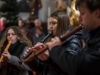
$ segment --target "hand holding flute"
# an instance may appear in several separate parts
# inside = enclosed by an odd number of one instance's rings
[[[33,46],[35,47],[29,48],[30,49],[25,52],[24,59],[25,59],[31,55],[32,53],[31,49],[32,50],[34,48],[38,49],[37,48],[39,47],[37,45]],[[53,32],[54,31],[50,31],[48,35],[44,37],[45,38],[40,41],[42,43],[46,42],[49,37],[52,36]],[[37,42],[37,44],[38,44],[38,43]],[[36,47],[36,46],[37,46],[38,47]],[[29,52],[29,50],[30,50],[30,51]]]
[[[9,48],[12,43],[12,41],[9,41],[5,49],[4,48],[4,52],[3,52],[1,57],[0,58],[0,64],[5,56],[6,57],[9,59],[10,57],[10,55],[8,51]]]
[[[38,43],[33,47],[28,49],[25,53],[26,55],[30,52],[34,53],[33,54],[33,56],[35,52],[36,53],[37,52],[45,47],[45,44],[43,43]],[[46,51],[45,51],[37,56],[40,60],[44,61],[48,59],[49,56],[48,51],[47,49]],[[27,59],[27,58],[26,57],[26,59]],[[31,61],[31,60],[30,59],[30,61]]]
[[[40,53],[38,56],[39,59],[43,61],[47,60],[49,57],[49,51],[47,50],[51,50],[54,46],[58,46],[62,44],[61,40],[57,37],[53,38],[52,37],[51,41],[44,44],[45,43],[38,43],[33,47],[28,50],[28,51],[32,51],[34,53],[32,54],[39,52],[40,50],[45,48],[48,47],[45,51]]]

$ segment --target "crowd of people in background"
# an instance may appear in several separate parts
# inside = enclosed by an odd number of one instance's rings
[[[6,29],[6,18],[5,17],[1,17],[0,20],[0,38],[1,40],[2,36]]]

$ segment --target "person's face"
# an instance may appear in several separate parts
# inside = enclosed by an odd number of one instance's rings
[[[49,22],[49,30],[53,31],[53,35],[55,35],[57,29],[58,21],[56,18],[50,17]]]
[[[35,27],[37,27],[41,26],[41,24],[40,20],[36,19],[35,21],[34,19],[34,23]]]
[[[18,41],[17,36],[13,30],[14,29],[9,29],[7,33],[7,39],[8,41],[11,40],[13,45],[15,43]]]
[[[21,27],[25,26],[24,25],[23,21],[21,20],[18,21],[18,26]]]
[[[1,21],[1,25],[5,25],[6,24],[6,20],[5,19],[1,19],[0,23]]]
[[[79,18],[80,22],[84,27],[86,29],[91,31],[92,30],[95,28],[96,20],[95,12],[90,12],[90,10],[86,7],[85,3],[81,3],[83,4],[78,7],[80,12],[80,17]]]
[[[27,36],[27,32],[23,29],[21,29],[22,34],[26,36]]]

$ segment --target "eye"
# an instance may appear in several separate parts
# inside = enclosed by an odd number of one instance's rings
[[[81,12],[80,15],[84,15],[84,12]]]
[[[7,36],[13,35],[13,36],[17,34],[13,33],[8,33]]]
[[[49,22],[50,26],[51,24],[54,25],[58,23],[56,22]]]
[[[12,35],[17,35],[14,33],[12,33]]]
[[[52,22],[52,24],[57,24],[57,22]]]
[[[7,36],[10,36],[10,34],[7,34]]]

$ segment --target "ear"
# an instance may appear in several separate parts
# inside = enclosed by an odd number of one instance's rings
[[[96,10],[95,11],[95,16],[98,18],[100,18],[100,10],[98,9]]]

